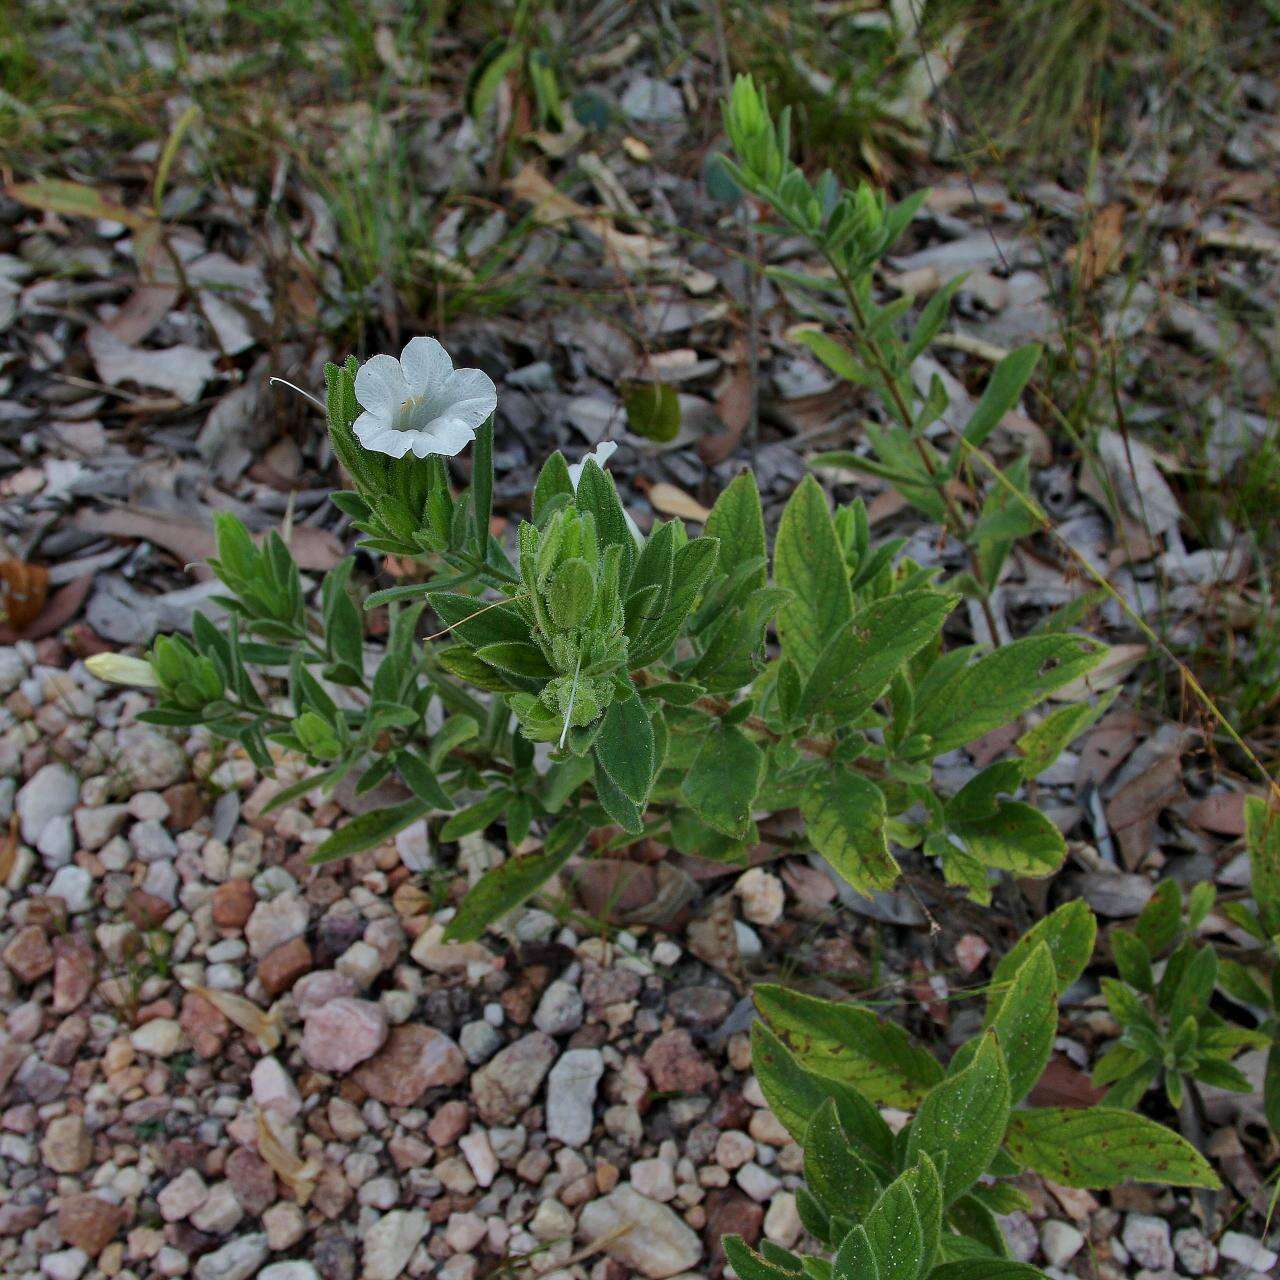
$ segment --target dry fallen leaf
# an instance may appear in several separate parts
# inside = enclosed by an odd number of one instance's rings
[[[195,985],[186,988],[212,1005],[224,1016],[256,1039],[263,1053],[272,1053],[281,1043],[280,1013],[277,1006],[266,1012],[246,998],[223,991]]]
[[[290,1151],[274,1130],[271,1120],[260,1108],[257,1113],[257,1143],[260,1156],[293,1194],[299,1205],[305,1206],[314,1192],[317,1181],[322,1169],[320,1161],[314,1157],[303,1160]]]
[[[664,481],[654,484],[649,488],[647,496],[654,509],[662,514],[705,524],[710,514],[710,510],[697,501],[693,497],[674,485]]]
[[[48,570],[42,566],[27,564],[19,559],[0,560],[0,618],[18,633],[25,632],[37,618],[44,606],[48,590]]]
[[[112,387],[128,382],[147,388],[169,391],[187,405],[198,401],[206,384],[216,373],[215,353],[186,344],[179,344],[165,349],[145,349],[132,346],[123,341],[102,324],[90,326],[85,340],[99,378],[105,384]]]
[[[6,884],[15,864],[19,841],[18,834],[18,821],[16,813],[10,820],[9,829],[0,836],[0,885]]]
[[[134,507],[117,507],[98,511],[84,510],[76,514],[73,524],[80,530],[109,536],[144,539],[169,551],[185,564],[197,564],[196,576],[208,578],[212,573],[201,563],[216,552],[213,531],[198,521]],[[288,540],[294,558],[302,570],[322,572],[332,568],[342,556],[341,544],[333,534],[311,526],[295,525]]]
[[[1098,212],[1079,246],[1067,251],[1067,261],[1078,265],[1079,280],[1082,288],[1087,291],[1103,276],[1109,273],[1118,262],[1123,233],[1124,205],[1118,202],[1106,205]]]
[[[20,639],[34,641],[57,632],[77,615],[87,596],[93,580],[90,575],[82,575],[65,584],[47,600],[38,617],[20,632],[0,621],[0,644],[14,644]]]

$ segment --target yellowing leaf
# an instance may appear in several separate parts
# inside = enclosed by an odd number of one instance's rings
[[[12,184],[7,187],[7,195],[28,207],[73,217],[103,219],[117,222],[136,230],[144,227],[151,221],[146,215],[127,208],[103,197],[94,189],[86,185],[59,179]]]
[[[266,1113],[259,1109],[257,1113],[257,1137],[259,1154],[291,1192],[300,1206],[305,1206],[314,1192],[317,1181],[322,1169],[321,1162],[314,1156],[304,1161],[291,1151],[278,1137]]]
[[[272,1053],[281,1043],[280,1015],[277,1006],[264,1013],[257,1005],[245,998],[231,993],[194,985],[188,989],[205,999],[233,1023],[256,1038],[263,1053]]]

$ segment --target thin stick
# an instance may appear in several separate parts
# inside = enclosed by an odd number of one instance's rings
[[[488,611],[501,605],[511,603],[522,598],[524,594],[519,592],[516,596],[500,599],[486,605],[472,614],[447,627],[440,631],[424,638],[423,643],[430,642],[448,635],[453,629],[470,621]]]
[[[327,406],[315,396],[287,380],[273,375],[268,380],[269,385],[279,384],[288,387],[314,404],[319,410],[327,415]]]

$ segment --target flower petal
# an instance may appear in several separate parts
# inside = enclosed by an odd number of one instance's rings
[[[463,422],[474,428],[480,426],[495,411],[497,403],[497,392],[493,381],[482,370],[465,368],[453,370],[446,379],[436,400],[447,407],[442,417]]]
[[[412,445],[417,433],[395,431],[370,415],[362,415],[362,419],[358,420],[354,427],[354,433],[361,444],[368,450],[385,454],[395,458],[402,458]],[[363,419],[370,419],[367,423]]]
[[[408,396],[409,392],[399,361],[390,355],[380,354],[372,357],[359,368],[354,378],[354,390],[357,401],[364,409],[388,418]]]
[[[422,451],[416,443],[413,450],[421,458],[429,453],[447,457],[454,457],[475,439],[475,431],[468,423],[452,417],[437,419],[423,435],[427,443],[426,449]]]
[[[593,457],[597,464],[603,469],[609,460],[618,449],[617,443],[609,440],[602,440],[597,445],[593,452],[587,456]]]
[[[415,395],[433,392],[445,381],[453,370],[452,359],[442,345],[434,338],[419,336],[408,341],[401,354],[400,364],[408,384]]]

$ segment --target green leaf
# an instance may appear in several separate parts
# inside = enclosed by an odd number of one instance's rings
[[[629,428],[636,435],[662,443],[670,443],[679,434],[681,414],[678,392],[667,384],[646,382],[629,384],[623,387],[623,401]]]
[[[556,674],[539,646],[525,641],[500,641],[478,647],[474,652],[474,657],[506,674],[525,679],[547,680]]]
[[[935,756],[963,745],[1011,721],[1055,691],[1090,671],[1106,651],[1106,647],[1088,638],[1074,635],[1046,635],[1021,638],[963,667],[936,683],[926,678],[918,691],[912,732],[928,738],[927,753]]]
[[[1047,944],[1038,944],[1018,970],[992,1024],[1004,1056],[1008,1072],[1011,1102],[1015,1104],[1023,1099],[1039,1079],[1049,1059],[1057,1029],[1057,1007],[1056,976],[1052,957]]]
[[[384,843],[406,827],[429,812],[431,808],[417,798],[392,807],[374,810],[358,816],[336,831],[317,847],[308,860],[311,864],[320,864],[351,856]]]
[[[835,766],[824,771],[806,790],[800,804],[807,833],[814,846],[854,889],[865,895],[892,887],[901,871],[889,850],[885,834],[886,804],[883,791],[860,774]]]
[[[945,1205],[962,1195],[986,1169],[1001,1145],[1010,1116],[1011,1103],[1009,1078],[1003,1055],[995,1035],[986,1034],[969,1064],[936,1085],[923,1100],[909,1128],[905,1163],[912,1164],[921,1152],[928,1155],[940,1172]]]
[[[741,566],[759,561],[759,566],[749,573],[747,584],[753,591],[766,586],[766,537],[760,498],[753,472],[745,471],[740,473],[720,495],[713,507],[705,526],[705,534],[718,540],[717,570],[728,578]]]
[[[1063,904],[1027,931],[998,964],[993,974],[985,1018],[988,1027],[995,1019],[1017,973],[1041,943],[1047,945],[1053,962],[1056,976],[1055,995],[1059,996],[1081,976],[1093,952],[1096,934],[1096,920],[1086,902],[1076,899]]]
[[[865,1230],[860,1226],[856,1226],[844,1237],[832,1260],[832,1280],[882,1280],[877,1257]]]
[[[1146,947],[1136,934],[1126,930],[1113,928],[1108,937],[1120,976],[1128,984],[1149,995],[1154,993],[1155,983],[1150,956]]]
[[[799,711],[804,716],[820,711],[844,720],[856,720],[883,694],[898,668],[938,636],[944,620],[959,598],[928,590],[907,591],[880,599],[859,610],[847,624],[839,629],[819,655],[803,691]]]
[[[1252,892],[1264,930],[1271,938],[1280,935],[1280,814],[1269,808],[1265,800],[1256,796],[1247,796],[1244,801],[1245,844],[1250,856],[1252,872]]]
[[[1051,712],[1018,739],[1017,746],[1024,756],[1022,764],[1025,778],[1036,778],[1056,761],[1062,750],[1103,715],[1115,699],[1119,690],[1113,690],[1091,702],[1065,705]]]
[[[540,521],[543,514],[556,499],[572,501],[574,490],[566,459],[557,451],[550,455],[540,470],[535,486],[532,501],[532,512],[535,522]]]
[[[504,789],[490,792],[475,803],[453,814],[444,824],[440,832],[440,840],[452,841],[485,829],[495,821],[505,810],[510,798],[510,793]]]
[[[881,1280],[918,1280],[925,1258],[924,1231],[912,1189],[913,1177],[907,1173],[894,1180],[886,1189],[861,1224],[871,1246]]]
[[[883,1184],[873,1169],[854,1147],[844,1131],[833,1099],[827,1098],[811,1119],[803,1141],[805,1181],[807,1186],[828,1214],[860,1218],[869,1212],[881,1194]]]
[[[472,479],[471,488],[474,530],[478,558],[484,563],[489,559],[490,526],[492,511],[493,468],[493,421],[491,417],[476,430],[472,454]]]
[[[396,769],[419,801],[437,810],[451,810],[454,806],[452,799],[441,786],[432,768],[418,752],[411,748],[399,753],[396,759]]]
[[[980,447],[1016,402],[1032,373],[1041,353],[1039,344],[1030,344],[1012,351],[994,369],[981,397],[963,431],[964,438],[975,447]]]
[[[524,856],[513,857],[484,873],[460,904],[457,913],[445,929],[444,940],[465,942],[477,940],[489,925],[525,901],[562,868],[581,847],[587,833],[587,823],[577,819],[570,819],[553,828],[542,851]]]
[[[791,592],[791,598],[778,610],[777,627],[784,653],[791,658],[805,675],[812,671],[829,642],[852,618],[853,606],[847,571],[822,488],[810,474],[799,485],[784,509],[776,539],[774,559],[775,583]]]
[[[1181,931],[1182,921],[1182,892],[1177,882],[1169,878],[1160,882],[1135,921],[1134,931],[1151,956],[1158,957],[1175,945]]]
[[[812,352],[828,369],[842,379],[860,385],[869,385],[870,377],[853,352],[841,342],[819,329],[813,328],[804,328],[790,331],[789,336]]]
[[[523,46],[499,37],[491,41],[483,50],[469,72],[464,94],[465,108],[472,119],[478,121],[492,104],[502,81],[521,61],[523,54]]]
[[[727,1235],[721,1241],[726,1257],[739,1280],[797,1280],[804,1274],[801,1269],[790,1270],[766,1259],[749,1246],[737,1235]]]
[[[1154,1121],[1131,1112],[1107,1107],[1086,1109],[1037,1108],[1015,1112],[1008,1125],[1005,1144],[1014,1159],[1049,1178],[1070,1187],[1094,1189],[1110,1188],[1126,1181],[1141,1181],[1162,1185],[1220,1187],[1217,1176],[1196,1149],[1182,1137]]]
[[[799,1143],[804,1143],[813,1118],[828,1100],[834,1104],[843,1132],[858,1153],[873,1169],[886,1170],[893,1168],[894,1136],[878,1110],[861,1093],[847,1085],[806,1070],[798,1063],[778,1038],[762,1022],[756,1021],[751,1028],[752,1066],[765,1098],[778,1120]]]
[[[913,1109],[933,1085],[943,1078],[943,1071],[934,1057],[926,1050],[913,1044],[905,1030],[859,1005],[820,999],[771,984],[756,985],[752,996],[759,1011],[801,1065],[817,1073],[851,1085],[876,1105]]]
[[[597,797],[611,818],[629,834],[640,835],[644,833],[643,811],[631,798],[624,793],[600,762],[598,754],[593,753],[595,760],[595,770],[594,781]]]
[[[706,736],[690,769],[681,784],[681,794],[701,821],[715,830],[736,839],[744,839],[749,831],[752,809],[764,772],[765,756],[761,748],[736,726],[721,723]]]
[[[653,728],[639,696],[633,691],[628,698],[612,702],[605,713],[595,744],[596,759],[618,787],[636,806],[644,807],[655,773],[654,737]]]
[[[1000,800],[992,816],[965,823],[950,823],[950,829],[963,840],[970,854],[985,866],[1007,871],[1018,876],[1035,878],[1048,876],[1060,867],[1066,855],[1066,842],[1058,829],[1042,812],[1023,802]]]

